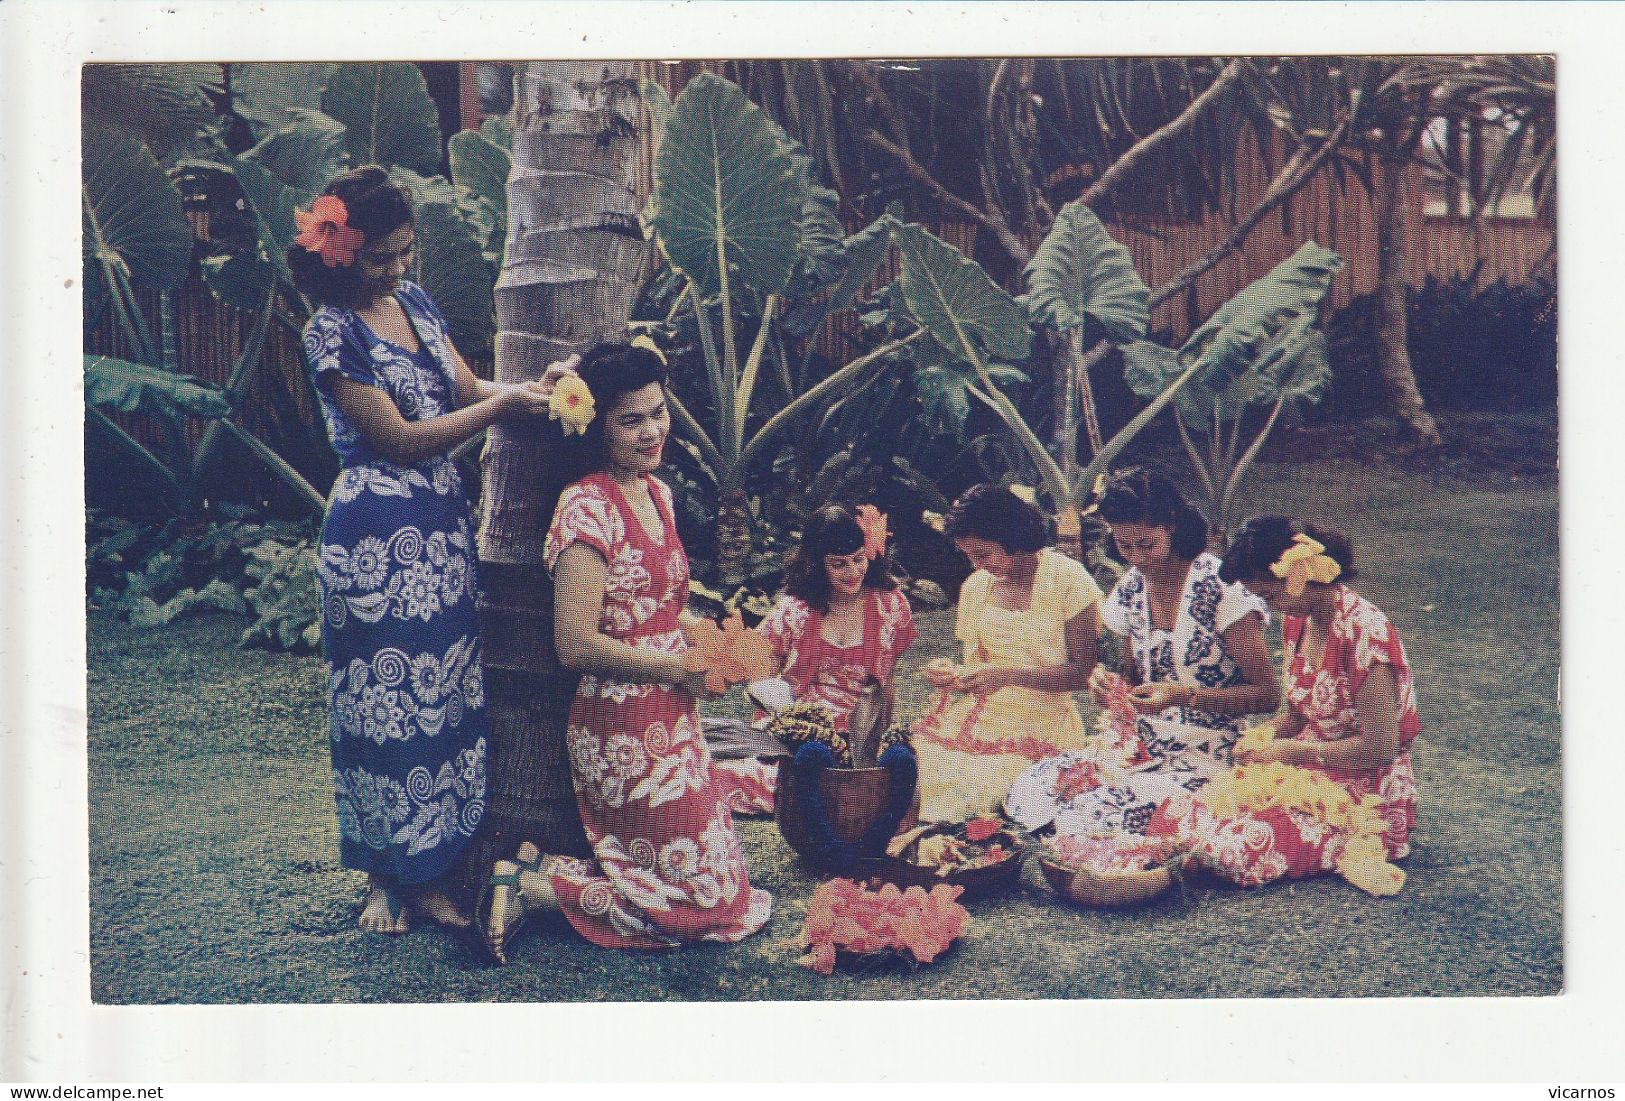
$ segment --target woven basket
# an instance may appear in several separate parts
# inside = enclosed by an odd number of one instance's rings
[[[890,773],[883,766],[851,769],[836,768],[823,770],[820,775],[820,791],[831,830],[839,840],[856,843],[879,816],[888,798],[890,787]],[[796,791],[797,782],[790,758],[781,758],[775,797],[775,816],[783,836],[792,849],[805,858],[813,845],[800,812]],[[898,826],[898,832],[907,831],[919,821],[920,793],[916,786],[913,804]]]
[[[944,876],[936,874],[936,869],[912,862],[919,842],[915,839],[899,856],[864,861],[860,871],[865,876],[874,876],[903,888],[918,886],[928,891],[938,884],[963,887],[966,898],[983,896],[1009,887],[1018,882],[1022,863],[1019,839],[1009,831],[1002,830],[985,839],[983,844],[1000,843],[1009,855],[1000,863],[957,872]]]
[[[1128,870],[1105,873],[1086,868],[1080,869],[1061,864],[1046,856],[1039,859],[1043,872],[1056,893],[1083,906],[1108,908],[1138,905],[1160,895],[1172,885],[1173,877],[1168,866],[1164,865],[1147,870]]]

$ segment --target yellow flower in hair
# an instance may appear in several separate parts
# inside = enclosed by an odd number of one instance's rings
[[[595,403],[590,390],[585,382],[579,375],[572,372],[564,375],[559,379],[550,398],[549,409],[550,416],[561,423],[566,435],[575,434],[583,435],[595,416]]]
[[[946,527],[946,518],[943,514],[925,509],[922,513],[922,522],[928,527],[940,534],[945,533]]]
[[[1029,505],[1036,505],[1036,493],[1035,488],[1020,484],[1012,484],[1009,488],[1010,492]]]
[[[647,334],[641,334],[630,340],[630,346],[647,350],[656,356],[664,366],[669,365],[666,356],[654,341]]]
[[[1301,595],[1309,581],[1328,585],[1341,574],[1341,568],[1335,560],[1326,555],[1324,545],[1305,534],[1298,533],[1293,542],[1269,568],[1276,577],[1285,581],[1287,594],[1294,597]]]

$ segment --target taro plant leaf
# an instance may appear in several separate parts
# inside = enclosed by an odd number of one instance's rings
[[[466,355],[482,356],[490,348],[494,334],[494,277],[481,243],[486,233],[465,215],[453,186],[440,177],[423,178],[398,169],[391,176],[412,191],[415,209],[415,231],[418,244],[417,278],[444,315],[452,341]]]
[[[125,413],[156,413],[167,416],[183,415],[216,418],[230,414],[230,405],[223,392],[191,378],[150,366],[108,356],[84,355],[85,400],[94,405],[112,408]]]
[[[1186,362],[1202,361],[1205,365],[1203,385],[1217,394],[1254,364],[1267,343],[1298,315],[1317,311],[1343,261],[1336,253],[1310,241],[1218,309],[1186,342],[1179,353]]]
[[[206,284],[219,300],[236,308],[251,311],[262,309],[278,271],[266,256],[257,251],[252,253],[231,253],[203,258],[200,262],[200,268]]]
[[[158,155],[166,158],[191,143],[196,136],[216,120],[209,94],[221,90],[222,66],[210,63],[166,63],[162,64],[92,64],[84,66],[81,73],[82,134],[116,131],[137,137]]]
[[[346,127],[346,142],[353,165],[401,166],[426,175],[437,171],[441,158],[441,138],[437,112],[418,66],[402,62],[350,63],[339,65],[329,78],[321,96],[321,109]]]
[[[262,245],[269,259],[285,277],[291,279],[286,270],[285,254],[298,232],[294,211],[307,198],[300,195],[258,163],[238,157],[235,164],[236,175],[243,192],[257,215]]]
[[[313,195],[342,170],[345,147],[345,126],[321,112],[304,108],[292,108],[289,123],[273,131],[242,155],[242,159],[257,163],[301,196]]]
[[[449,143],[449,162],[453,181],[485,204],[492,213],[492,227],[485,243],[485,253],[499,263],[506,235],[507,182],[511,167],[511,158],[508,150],[487,138],[481,132],[465,130],[453,136]]]
[[[104,130],[87,131],[83,141],[82,182],[83,250],[87,273],[109,265],[137,283],[158,290],[172,289],[185,279],[194,242],[178,191],[146,145],[131,136]]]
[[[225,66],[234,110],[248,122],[256,138],[262,138],[289,123],[292,109],[320,110],[322,91],[337,65],[330,62],[313,63],[236,63]]]
[[[830,292],[829,308],[832,312],[853,305],[880,263],[890,242],[892,229],[899,223],[896,217],[888,211],[866,227],[845,238],[843,245],[846,259],[841,278]]]
[[[1026,359],[1031,349],[1031,331],[1019,303],[993,282],[981,266],[916,224],[904,223],[891,230],[901,258],[900,289],[913,315],[938,343],[963,360],[981,369],[989,357],[1015,361]]]
[[[511,155],[513,130],[511,120],[505,116],[494,116],[486,119],[480,124],[479,134]]]
[[[777,125],[733,83],[704,72],[690,82],[676,100],[653,166],[656,207],[651,219],[671,263],[684,272],[706,297],[724,293],[733,268],[746,284],[763,293],[777,293],[784,288],[797,257],[796,232],[803,205],[804,174],[799,172]]]
[[[1112,238],[1089,207],[1075,201],[1064,206],[1024,272],[1029,290],[1021,299],[1033,320],[1070,334],[1086,348],[1102,337],[1121,345],[1144,337],[1149,315],[1149,289],[1135,271],[1128,248]]]

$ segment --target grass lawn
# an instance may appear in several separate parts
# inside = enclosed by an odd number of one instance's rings
[[[1201,877],[1136,912],[1086,912],[1056,902],[1031,866],[1018,893],[972,903],[968,937],[934,965],[911,972],[894,965],[821,977],[793,965],[801,916],[816,881],[797,865],[770,821],[741,824],[754,882],[776,895],[775,915],[764,932],[738,946],[702,946],[662,955],[593,948],[555,916],[539,921],[516,941],[511,966],[489,970],[469,943],[430,927],[395,941],[361,934],[353,924],[363,878],[338,866],[319,659],[237,649],[240,620],[215,615],[144,630],[95,614],[88,623],[91,972],[94,1001],[112,1003],[1339,996],[1553,994],[1563,987],[1557,486],[1554,474],[1469,477],[1451,467],[1420,474],[1366,463],[1263,465],[1246,504],[1320,518],[1353,534],[1363,575],[1357,585],[1395,620],[1413,660],[1424,729],[1414,755],[1422,803],[1404,890],[1394,899],[1370,899],[1333,876],[1247,891]],[[913,673],[928,658],[951,651],[951,611],[922,615],[922,633],[899,676],[903,714],[922,696]]]

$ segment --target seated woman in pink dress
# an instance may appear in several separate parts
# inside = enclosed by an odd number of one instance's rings
[[[671,490],[655,476],[670,427],[663,359],[652,349],[612,343],[589,350],[578,369],[595,411],[582,436],[566,439],[564,461],[580,477],[564,490],[544,545],[544,561],[555,577],[556,645],[561,664],[582,674],[570,709],[566,737],[579,812],[594,855],[590,860],[543,856],[526,842],[517,862],[499,861],[482,905],[482,928],[493,956],[503,962],[507,940],[524,916],[539,909],[559,909],[578,932],[597,945],[616,948],[666,948],[698,940],[735,942],[760,929],[770,916],[772,897],[751,887],[732,816],[713,779],[695,698],[708,695],[703,673],[684,666],[689,570],[673,519]]]
[[[783,677],[791,685],[796,703],[771,717],[766,728],[790,745],[804,819],[815,838],[814,862],[837,870],[849,867],[860,854],[879,855],[911,803],[919,771],[907,729],[886,722],[893,709],[893,675],[898,659],[917,636],[909,602],[897,585],[885,552],[885,518],[869,505],[852,509],[838,503],[815,512],[787,569],[784,594],[758,628],[770,640]],[[828,767],[848,768],[871,761],[892,774],[888,805],[858,845],[837,839],[830,830],[821,803],[818,773]],[[877,721],[884,729],[873,746],[853,746],[854,739],[868,737]]]
[[[1402,642],[1385,614],[1347,584],[1356,576],[1350,543],[1343,535],[1286,517],[1262,515],[1241,526],[1226,552],[1219,577],[1241,583],[1283,617],[1285,714],[1271,721],[1273,737],[1254,749],[1250,740],[1235,752],[1238,765],[1277,761],[1330,778],[1355,801],[1375,795],[1382,823],[1382,847],[1390,861],[1406,856],[1415,819],[1417,795],[1409,750],[1419,730],[1411,672]],[[1196,860],[1244,886],[1338,870],[1350,835],[1298,811],[1273,807],[1220,821],[1198,801],[1172,803],[1160,828],[1190,837]]]

